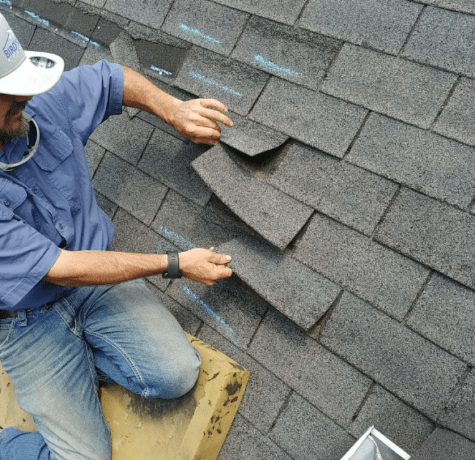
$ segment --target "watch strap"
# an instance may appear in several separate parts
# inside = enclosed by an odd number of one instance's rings
[[[183,277],[179,270],[179,261],[178,252],[176,251],[167,251],[168,266],[167,271],[162,274],[162,278],[174,279]]]

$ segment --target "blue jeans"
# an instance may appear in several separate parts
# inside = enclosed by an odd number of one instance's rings
[[[0,433],[0,460],[109,460],[111,455],[110,434],[102,412],[97,393],[99,376],[119,384],[131,391],[146,397],[174,398],[184,394],[192,388],[197,379],[200,363],[200,356],[191,345],[174,317],[140,279],[116,285],[78,288],[51,306],[20,313],[18,317],[0,320],[0,362],[12,379],[20,407],[32,415],[39,433],[26,433],[9,426]]]

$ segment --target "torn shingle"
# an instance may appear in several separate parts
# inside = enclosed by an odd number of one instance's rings
[[[473,460],[475,457],[475,443],[474,443],[451,431],[440,428],[437,428],[426,441],[421,449],[413,456],[411,456],[411,460],[445,460],[453,458],[459,460]]]
[[[274,173],[266,180],[273,185],[291,196],[345,224],[355,228],[370,236],[397,189],[397,185],[381,177],[347,163],[339,160],[299,143],[292,143],[287,149],[287,153],[282,162]]]
[[[428,7],[423,13],[403,52],[403,56],[427,64],[435,66],[471,77],[475,77],[475,51],[473,45],[473,39],[475,32],[475,17],[473,16],[431,7]]]
[[[209,201],[212,193],[205,183],[196,173],[191,166],[191,162],[203,153],[203,148],[188,142],[184,142],[160,130],[156,130],[149,142],[138,167],[140,169],[197,204],[203,206]]]
[[[372,114],[347,157],[348,161],[418,190],[431,196],[448,202],[462,208],[468,207],[475,192],[475,149],[444,138],[438,135],[376,114]]]
[[[280,131],[305,143],[338,157],[342,157],[345,153],[367,114],[367,110],[323,94],[286,82],[273,76],[251,113],[250,118]]]
[[[170,8],[172,1],[170,0],[151,0],[136,2],[132,2],[128,0],[107,0],[105,7],[106,10],[119,15],[154,28],[159,28],[163,22]]]
[[[321,341],[324,345],[344,358],[388,389],[433,419],[437,418],[449,400],[457,384],[467,367],[464,363],[408,329],[402,324],[350,294],[345,293],[323,329]]]
[[[216,99],[226,105],[230,109],[242,115],[246,115],[258,97],[268,79],[268,75],[255,69],[223,57],[215,53],[194,47],[191,51],[179,74],[175,84],[179,87],[202,97]]]
[[[249,348],[249,354],[280,378],[285,383],[327,415],[340,424],[345,425],[349,424],[353,415],[359,406],[371,384],[370,380],[354,368],[319,344],[302,331],[295,325],[276,312],[270,311],[267,314]]]
[[[475,217],[425,196],[407,189],[403,189],[376,232],[376,239],[389,246],[409,256],[470,287],[475,288],[475,251],[472,243],[475,239]]]
[[[154,179],[137,170],[132,165],[107,152],[94,178],[93,182],[94,188],[117,204],[147,225],[151,223],[160,206],[167,191],[167,188]]]
[[[282,249],[288,245],[311,216],[313,210],[241,169],[229,155],[230,149],[218,144],[192,163],[193,167],[201,177],[219,198],[234,212],[256,231],[273,244]]]
[[[226,55],[230,54],[245,25],[249,15],[240,11],[205,0],[176,0],[162,28],[166,32],[200,46]]]
[[[331,280],[341,285],[360,297],[377,306],[398,319],[402,319],[409,309],[428,274],[428,269],[352,230],[324,216],[316,215],[311,222],[305,234],[299,242],[295,251],[295,257]]]
[[[233,58],[282,78],[313,89],[317,89],[327,67],[340,46],[340,42],[332,39],[253,16],[248,22],[244,31],[232,55]]]
[[[451,280],[436,274],[425,289],[406,323],[411,327],[432,341],[473,365],[475,365],[475,337],[473,333],[475,326],[475,293],[471,290],[461,286]]]
[[[400,0],[310,0],[303,13],[299,22],[299,26],[318,32],[324,35],[346,40],[356,44],[378,49],[391,54],[397,54],[403,45],[423,6],[410,1]]]
[[[329,74],[322,88],[324,92],[373,110],[424,128],[430,127],[456,80],[455,75],[383,54],[351,45],[345,45],[340,53]]]
[[[241,279],[262,297],[278,310],[305,330],[310,329],[325,313],[336,298],[340,291],[339,287],[299,262],[262,240],[241,237],[218,247],[217,252],[231,255],[232,261],[230,266],[237,275]]]
[[[278,147],[288,140],[289,136],[276,131],[268,127],[232,112],[225,114],[232,120],[233,124],[232,128],[221,125],[222,131],[221,142],[232,147],[249,156],[255,156]]]

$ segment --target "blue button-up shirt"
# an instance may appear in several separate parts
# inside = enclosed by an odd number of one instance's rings
[[[70,251],[82,250],[105,250],[110,246],[113,236],[113,224],[97,205],[89,176],[84,147],[89,136],[97,126],[111,115],[122,113],[123,77],[122,66],[102,61],[92,66],[83,66],[64,73],[61,79],[51,91],[33,98],[24,110],[33,117],[40,129],[40,140],[38,150],[31,160],[11,172],[0,171],[0,309],[14,311],[35,308],[57,299],[70,289],[41,281],[58,258],[62,247]],[[0,163],[15,163],[21,160],[27,148],[25,138],[18,141],[7,143],[4,151],[0,151]]]

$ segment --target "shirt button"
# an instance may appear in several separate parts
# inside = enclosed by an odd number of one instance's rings
[[[60,223],[59,226],[60,229],[63,229],[63,224]]]
[[[33,194],[35,194],[36,195],[38,191],[36,188],[32,190]]]
[[[9,200],[5,200],[4,203],[6,207],[7,205],[7,207],[11,205],[9,204],[11,204]]]

